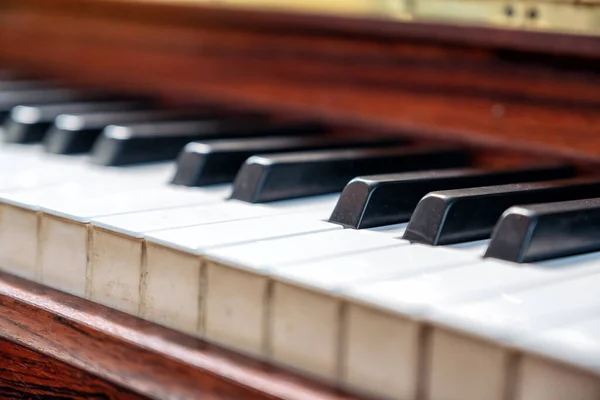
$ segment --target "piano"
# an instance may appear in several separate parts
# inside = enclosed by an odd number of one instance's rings
[[[177,399],[584,400],[600,398],[600,112],[600,45],[597,2],[540,1],[532,2],[443,0],[319,2],[236,1],[6,0],[0,3],[0,350],[0,397],[10,399]]]

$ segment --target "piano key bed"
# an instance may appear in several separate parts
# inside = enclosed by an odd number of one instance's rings
[[[597,399],[600,395],[599,299],[596,292],[600,281],[600,242],[597,237],[600,179],[579,175],[571,165],[541,163],[501,169],[484,168],[475,164],[467,148],[423,145],[397,138],[345,139],[331,137],[321,125],[303,122],[275,123],[260,116],[166,110],[148,100],[84,93],[42,82],[7,80],[0,82],[0,112],[5,117],[0,160],[0,267],[3,271],[0,298],[17,299],[24,314],[32,304],[76,318],[70,295],[92,301],[85,307],[130,325],[139,323],[167,338],[164,342],[130,335],[129,340],[156,351],[173,351],[176,360],[184,353],[172,342],[199,338],[211,344],[206,352],[234,352],[241,359],[277,365],[318,382],[372,399]],[[236,380],[244,374],[223,361]],[[163,390],[157,381],[139,391]],[[33,323],[23,315],[15,319],[23,324]],[[192,364],[203,358],[196,352]]]

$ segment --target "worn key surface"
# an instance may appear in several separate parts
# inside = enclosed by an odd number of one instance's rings
[[[491,240],[484,257],[495,258],[520,263],[539,261],[600,250],[600,198],[511,207],[502,216],[495,228]]]
[[[437,190],[443,190],[472,187],[486,185],[495,185],[519,182],[538,181],[571,177],[575,172],[571,166],[563,165],[547,165],[524,168],[490,171],[471,169],[461,169],[380,175],[355,178],[345,187],[328,222],[336,223],[346,227],[360,229],[399,223],[408,221],[420,199],[428,193]]]
[[[513,184],[433,192],[424,197],[417,205],[403,238],[412,242],[439,245],[463,242],[489,238],[498,219],[506,209],[514,205],[527,204],[555,201],[562,201],[600,197],[600,180],[587,178],[538,183]]]

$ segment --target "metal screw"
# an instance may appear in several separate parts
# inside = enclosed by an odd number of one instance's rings
[[[535,8],[530,8],[527,13],[528,18],[530,19],[534,19],[538,18],[539,14],[538,10]]]

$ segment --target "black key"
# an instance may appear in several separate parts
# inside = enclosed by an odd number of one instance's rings
[[[160,121],[196,119],[203,115],[192,116],[188,111],[178,111],[146,109],[142,110],[72,114],[65,114],[58,116],[46,135],[44,141],[44,147],[47,152],[57,154],[75,154],[88,152],[106,126],[133,122],[138,123],[154,121]]]
[[[83,100],[83,99],[102,98],[102,95],[94,93],[87,93],[65,88],[33,88],[21,90],[17,89],[14,90],[0,91],[0,121],[4,121],[14,107],[21,105],[61,103]]]
[[[120,101],[116,99],[113,101],[88,101],[41,105],[19,106],[15,107],[11,112],[5,123],[4,134],[4,141],[11,143],[32,143],[41,141],[54,121],[59,115],[67,113],[76,113],[110,111],[119,111],[139,109],[147,104],[141,101],[128,101],[123,99]]]
[[[433,171],[381,175],[355,178],[345,187],[328,222],[352,228],[361,229],[406,222],[410,219],[413,211],[420,199],[428,193],[437,190],[443,190],[481,186],[505,184],[518,182],[537,181],[572,177],[575,172],[573,167],[556,165],[552,166],[545,165],[519,169],[489,171],[470,169]]]
[[[267,154],[311,150],[335,149],[357,147],[379,147],[389,145],[396,145],[404,143],[404,139],[394,138],[362,138],[358,139],[319,137],[315,138],[291,137],[279,137],[264,139],[246,139],[217,141],[210,143],[188,143],[179,158],[177,172],[172,182],[177,185],[192,186],[203,186],[230,182],[234,180],[242,164],[250,157],[256,154]]]
[[[253,157],[247,160],[236,177],[231,198],[253,203],[257,203],[331,193],[342,190],[349,180],[358,175],[380,173],[392,171],[412,171],[441,168],[448,168],[466,165],[470,161],[467,152],[459,149],[445,148],[409,147],[388,147],[375,149],[302,152]]]
[[[484,257],[499,259],[518,263],[533,262],[586,253],[600,250],[600,198],[511,207],[502,216],[495,228],[489,245]]]
[[[261,116],[247,116],[230,116],[223,119],[219,118],[190,121],[170,121],[107,127],[97,141],[92,150],[92,162],[102,165],[111,166],[176,159],[184,146],[192,141],[244,137],[277,135],[284,134],[315,135],[323,132],[324,126],[312,123],[302,123],[279,125],[271,125]]]
[[[575,179],[548,182],[515,184],[433,192],[425,196],[418,204],[410,220],[403,238],[412,242],[436,245],[440,245],[471,241],[489,238],[498,219],[507,208],[515,205],[530,204],[554,201],[564,201],[596,197],[600,197],[600,180],[588,179]]]

